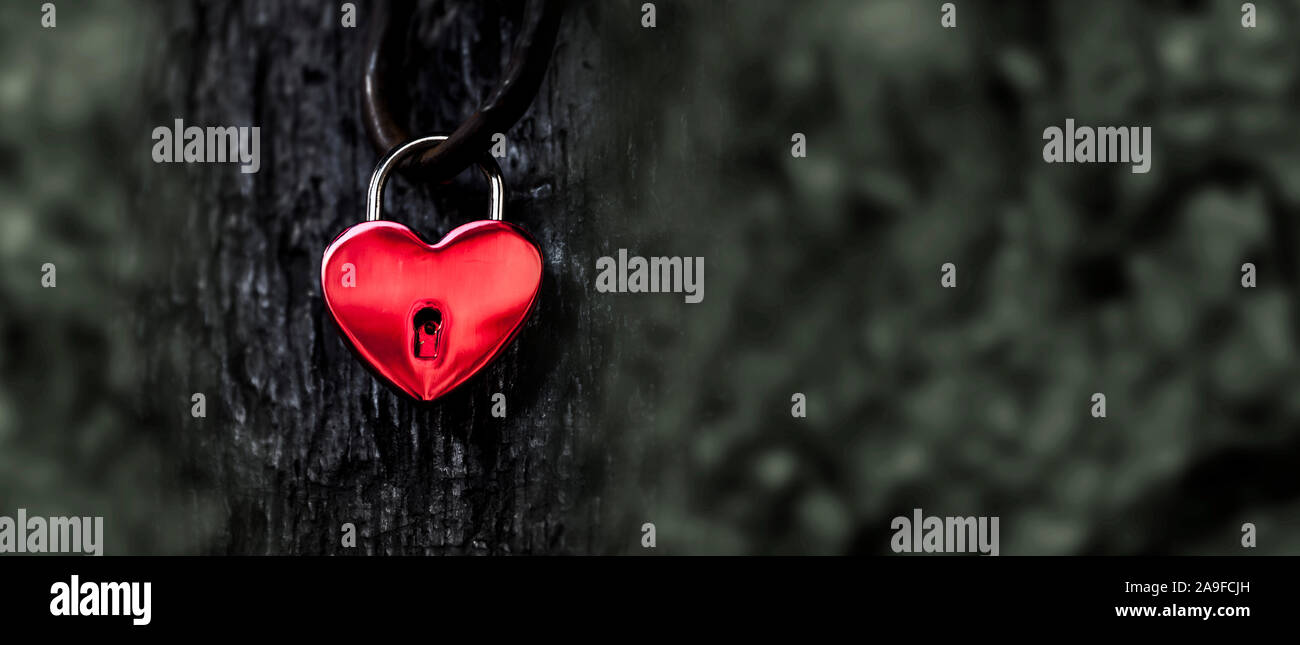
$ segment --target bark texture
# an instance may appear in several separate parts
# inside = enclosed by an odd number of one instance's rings
[[[593,430],[598,377],[605,350],[600,319],[585,299],[585,260],[571,252],[598,235],[584,219],[586,196],[569,181],[583,173],[583,134],[572,126],[591,118],[594,91],[583,75],[596,55],[588,21],[579,13],[566,14],[550,70],[530,111],[507,135],[509,155],[501,163],[507,184],[506,219],[525,227],[540,244],[545,261],[540,304],[512,346],[481,374],[431,407],[413,404],[376,381],[348,351],[328,320],[318,284],[321,252],[341,230],[363,219],[365,186],[378,158],[361,123],[360,100],[368,5],[357,2],[357,28],[342,27],[339,3],[300,2],[200,2],[167,8],[164,50],[156,75],[155,123],[181,118],[190,126],[260,126],[261,170],[247,175],[231,164],[160,165],[153,197],[171,195],[154,233],[172,247],[167,289],[147,304],[145,336],[160,344],[149,378],[159,396],[175,397],[195,505],[194,539],[200,550],[219,553],[394,554],[581,552],[592,551],[602,469],[582,457],[581,443]],[[408,128],[420,134],[448,133],[492,90],[507,62],[523,3],[422,2],[407,33]],[[389,184],[384,214],[436,240],[460,222],[483,217],[488,191],[472,170],[446,185],[429,187],[397,176]],[[207,418],[190,418],[191,393],[207,396]],[[508,398],[505,419],[490,415],[495,391]],[[357,527],[356,549],[341,545],[347,522]]]

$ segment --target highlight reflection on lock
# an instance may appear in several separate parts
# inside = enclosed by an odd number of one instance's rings
[[[427,307],[420,310],[414,317],[415,346],[414,351],[416,357],[432,359],[438,356],[442,325],[442,314],[437,308]]]

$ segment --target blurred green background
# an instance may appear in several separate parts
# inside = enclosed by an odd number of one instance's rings
[[[1296,196],[1300,186],[1295,3],[1259,3],[1257,29],[1242,29],[1240,2],[957,2],[958,28],[940,28],[940,1],[659,3],[657,29],[619,21],[610,76],[641,83],[609,83],[611,102],[635,124],[607,153],[613,170],[594,186],[632,184],[611,216],[638,253],[705,257],[705,303],[686,306],[675,296],[623,296],[616,305],[631,329],[622,345],[640,350],[610,378],[610,400],[628,444],[616,536],[636,535],[642,522],[656,522],[659,550],[674,553],[889,553],[890,519],[919,507],[929,516],[1000,515],[1002,554],[1240,553],[1241,523],[1256,523],[1260,553],[1295,553],[1300,544],[1300,487],[1294,474],[1300,450],[1296,357]],[[1048,165],[1042,161],[1042,130],[1067,118],[1093,125],[1152,126],[1155,158],[1149,175],[1132,174],[1127,165]],[[1094,391],[1108,396],[1108,418],[1094,421],[1088,412]],[[940,265],[958,265],[958,289],[940,289]],[[1240,288],[1242,262],[1259,267],[1258,289]],[[807,395],[807,419],[791,419],[791,394]],[[807,158],[791,158],[791,134],[807,134]]]
[[[601,399],[606,428],[581,448],[608,475],[585,493],[602,498],[605,553],[640,553],[640,525],[656,523],[659,553],[887,553],[894,515],[1000,515],[1001,554],[1240,554],[1241,523],[1256,523],[1260,553],[1295,553],[1300,546],[1300,375],[1297,371],[1297,201],[1300,195],[1298,3],[1259,3],[1258,28],[1242,29],[1239,2],[958,2],[957,29],[941,29],[939,1],[657,2],[656,29],[641,28],[640,2],[582,3],[566,19],[594,22],[603,56],[591,73],[593,98],[604,113],[583,181],[607,245],[572,251],[590,261],[626,247],[634,255],[703,256],[706,299],[692,306],[677,295],[586,295],[618,321]],[[170,360],[138,333],[136,312],[161,264],[158,241],[139,234],[139,222],[185,202],[150,172],[144,115],[159,45],[150,4],[115,2],[77,3],[52,30],[39,29],[39,3],[0,2],[0,514],[103,514],[110,553],[190,553],[208,548],[214,516],[173,459],[188,407],[151,399],[137,378],[150,361]],[[1041,162],[1042,130],[1068,118],[1083,124],[1152,126],[1155,155],[1149,175],[1131,174],[1127,165],[1049,165]],[[957,264],[958,289],[940,289],[939,266]],[[1258,289],[1240,288],[1241,263],[1259,267]],[[1108,419],[1088,416],[1093,392],[1108,396]],[[807,419],[790,418],[790,396],[807,395]],[[39,286],[44,262],[57,265],[57,289]],[[807,135],[807,158],[789,155],[794,132]]]
[[[41,28],[42,3],[0,2],[0,392],[0,515],[14,517],[20,507],[32,515],[103,516],[105,554],[189,552],[201,541],[197,520],[205,507],[195,494],[178,489],[173,447],[175,427],[187,410],[152,397],[140,387],[140,373],[151,356],[148,339],[138,337],[135,310],[156,293],[150,290],[158,253],[139,233],[141,224],[170,207],[166,193],[146,184],[145,164],[149,162],[143,107],[147,64],[157,50],[155,19],[132,2],[56,3],[55,28]],[[56,287],[42,288],[43,264],[55,264]]]

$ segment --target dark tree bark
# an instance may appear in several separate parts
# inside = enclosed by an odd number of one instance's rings
[[[569,250],[587,247],[599,232],[586,217],[586,195],[571,178],[584,176],[585,123],[593,117],[593,83],[582,76],[596,54],[589,21],[579,13],[566,14],[548,75],[528,114],[507,134],[509,157],[501,162],[507,185],[506,219],[527,228],[542,248],[545,264],[540,304],[512,346],[480,375],[431,406],[416,405],[379,383],[347,350],[325,313],[319,286],[320,253],[341,230],[363,219],[365,185],[378,158],[361,123],[360,100],[368,5],[359,2],[357,28],[341,27],[339,2],[230,2],[220,0],[168,8],[152,113],[156,124],[259,126],[261,171],[244,175],[232,164],[158,164],[149,193],[162,214],[150,232],[172,258],[165,291],[146,305],[144,336],[160,349],[149,373],[152,391],[175,402],[185,471],[193,487],[195,548],[214,553],[370,553],[403,554],[570,552],[595,551],[601,464],[585,447],[595,428],[599,373],[608,352],[602,315],[586,300],[587,258]],[[405,61],[411,131],[422,134],[450,132],[495,85],[507,61],[522,3],[424,2],[408,30]],[[385,215],[436,240],[457,224],[483,216],[488,192],[477,173],[467,171],[450,184],[431,187],[401,176],[389,183]],[[190,418],[191,393],[207,396],[207,418]],[[495,391],[507,396],[506,419],[489,414]],[[356,549],[340,544],[346,522],[357,527]]]

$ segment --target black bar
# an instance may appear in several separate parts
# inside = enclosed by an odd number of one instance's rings
[[[189,634],[223,631],[260,633],[271,627],[297,634],[363,627],[426,630],[449,621],[473,621],[502,630],[536,627],[560,636],[597,625],[596,616],[659,629],[670,623],[757,624],[810,622],[820,629],[842,621],[901,627],[934,624],[1004,627],[1049,621],[1056,624],[1097,626],[1117,630],[1240,628],[1288,624],[1294,614],[1290,581],[1295,577],[1297,559],[1273,557],[1150,558],[904,557],[864,558],[559,558],[31,557],[5,558],[1,565],[0,612],[5,624],[40,628],[45,634],[72,631]],[[151,582],[150,624],[134,626],[130,616],[51,616],[52,586],[75,575],[79,582]],[[1194,606],[1235,612],[1244,607],[1249,616],[1187,616],[1118,617],[1116,607],[1188,608]],[[1174,593],[1175,582],[1189,585],[1184,593]],[[1132,585],[1162,585],[1145,592]]]

